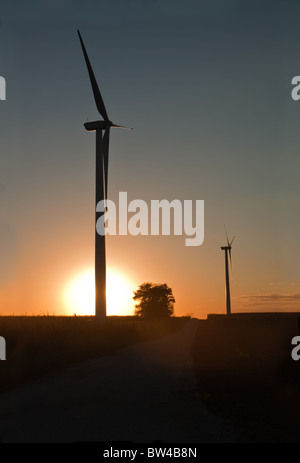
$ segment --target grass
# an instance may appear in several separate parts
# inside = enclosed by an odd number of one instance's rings
[[[199,322],[199,328],[193,346],[193,358],[200,398],[210,410],[241,430],[241,442],[264,443],[300,443],[300,363],[291,359],[291,339],[299,334],[297,315],[293,314],[261,315],[256,314],[226,317],[212,317]]]
[[[186,322],[185,318],[172,318],[168,320],[144,321],[134,317],[107,317],[105,323],[98,322],[92,317],[36,316],[0,316],[0,335],[6,339],[6,361],[0,362],[0,392],[6,391],[33,380],[50,375],[72,364],[106,355],[113,355],[121,348],[140,342],[147,341],[175,331],[181,327]]]

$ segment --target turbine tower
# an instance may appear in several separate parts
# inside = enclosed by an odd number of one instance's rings
[[[107,199],[108,173],[109,142],[110,134],[110,128],[115,127],[126,128],[122,126],[116,125],[110,121],[98,86],[79,30],[77,30],[86,64],[91,84],[96,106],[103,120],[84,123],[85,130],[96,132],[96,168],[95,191],[95,201],[96,209],[99,202]],[[106,259],[105,238],[104,229],[102,234],[97,234],[96,225],[99,215],[95,208],[95,314],[96,318],[100,320],[106,318]]]
[[[229,270],[229,260],[230,262],[230,266],[232,265],[231,258],[231,253],[232,245],[234,238],[234,236],[231,241],[230,243],[227,235],[226,228],[225,230],[227,242],[227,246],[225,246],[221,247],[221,250],[225,251],[225,280],[226,300],[226,311],[227,315],[231,315],[231,304],[230,291]]]

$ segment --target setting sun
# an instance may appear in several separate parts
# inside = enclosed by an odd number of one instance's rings
[[[63,295],[62,293],[64,307],[68,314],[85,315],[94,315],[95,311],[95,294],[94,269],[90,268],[83,271],[72,277],[63,290]],[[120,272],[114,269],[108,268],[107,273],[106,291],[107,299],[107,315],[131,315],[133,312],[133,302],[132,298],[135,287],[134,283]]]

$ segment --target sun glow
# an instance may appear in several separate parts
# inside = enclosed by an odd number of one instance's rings
[[[83,271],[74,276],[67,284],[63,290],[63,305],[68,314],[85,315],[94,315],[95,311],[95,302],[94,269],[90,268]],[[120,272],[114,269],[107,269],[106,286],[107,308],[107,315],[132,315],[134,306],[132,298],[135,287],[134,283]]]

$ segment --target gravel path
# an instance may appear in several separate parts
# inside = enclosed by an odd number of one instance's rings
[[[211,443],[236,442],[237,437],[234,430],[228,429],[221,420],[207,411],[197,398],[193,373],[191,369],[191,358],[190,349],[197,327],[197,320],[191,320],[178,332],[153,341],[135,345],[120,351],[118,355],[110,356],[82,363],[67,369],[53,378],[40,380],[0,396],[0,434],[2,443],[34,443],[109,442],[124,441],[138,443],[149,443],[155,441],[170,443]]]

